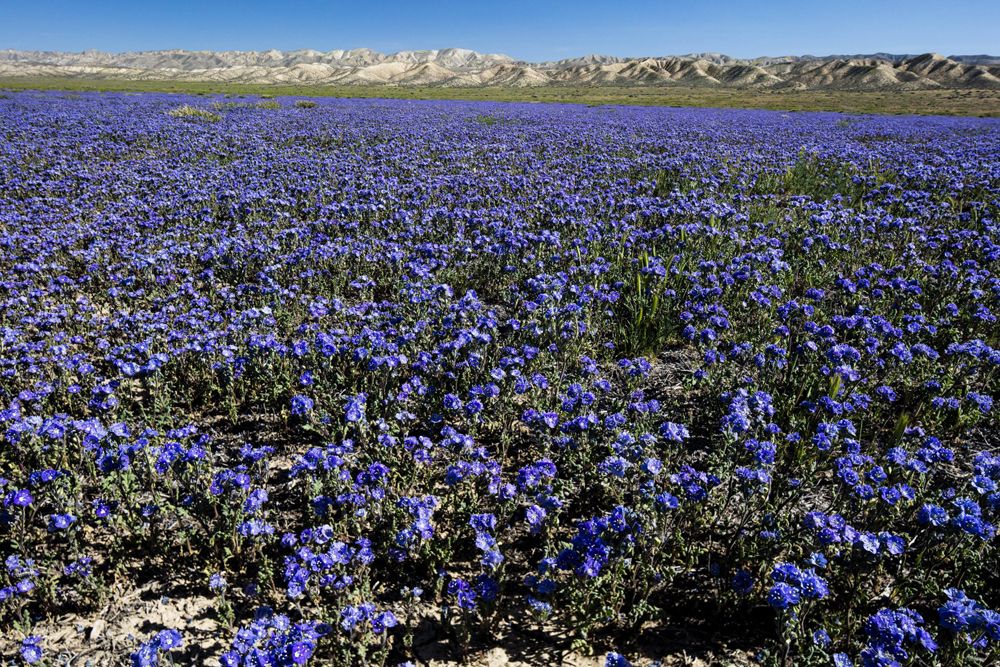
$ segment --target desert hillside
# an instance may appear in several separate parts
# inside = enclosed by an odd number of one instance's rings
[[[829,56],[792,56],[737,59],[713,52],[678,56],[631,58],[597,55],[540,63],[523,62],[501,54],[482,54],[466,49],[402,51],[388,55],[368,49],[320,51],[152,51],[117,53],[90,51],[76,53],[0,50],[0,77],[63,77],[92,79],[204,81],[261,84],[301,84],[475,87],[492,86],[525,87],[549,85],[675,85],[746,89],[835,90],[923,90],[949,88],[1000,89],[1000,58],[988,55],[942,56],[937,54],[907,55],[884,54]]]

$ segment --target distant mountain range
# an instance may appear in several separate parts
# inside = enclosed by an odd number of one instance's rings
[[[178,50],[113,53],[90,51],[76,53],[0,50],[0,77],[59,77],[131,80],[164,80],[278,84],[429,86],[470,87],[495,86],[523,87],[538,86],[644,85],[790,89],[907,90],[947,88],[1000,89],[1000,57],[985,55],[943,56],[931,53],[916,55],[877,54],[825,56],[791,56],[738,59],[717,53],[702,53],[679,56],[632,58],[598,55],[538,63],[522,62],[502,54],[482,54],[466,49],[453,48],[438,50],[418,50],[384,54],[368,49],[322,51],[188,51]]]

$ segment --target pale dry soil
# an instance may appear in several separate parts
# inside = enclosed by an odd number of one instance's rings
[[[215,600],[197,593],[175,598],[162,594],[169,586],[152,582],[142,587],[117,593],[105,608],[88,615],[67,614],[34,626],[34,633],[44,635],[47,663],[64,667],[110,667],[128,664],[128,655],[143,640],[163,628],[182,628],[184,637],[184,647],[172,653],[174,664],[219,667],[218,656],[227,650],[235,632],[218,621],[214,610]],[[417,629],[410,659],[420,667],[449,667],[461,665],[472,667],[535,667],[547,665],[564,665],[568,667],[602,667],[607,647],[585,651],[573,647],[567,634],[551,628],[517,629],[501,624],[497,638],[487,646],[477,646],[460,655],[438,631],[435,621],[429,614]],[[727,646],[723,637],[724,628],[716,628],[717,637],[702,627],[675,625],[668,627],[646,627],[640,637],[621,638],[632,647],[625,652],[636,666],[659,665],[666,667],[741,667],[754,664],[751,654],[746,649]],[[6,656],[16,654],[17,640],[0,637],[0,651]]]

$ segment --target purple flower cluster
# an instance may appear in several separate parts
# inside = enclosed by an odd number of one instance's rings
[[[416,628],[439,627],[458,643],[541,622],[588,637],[661,620],[677,611],[750,618],[777,632],[738,639],[795,664],[989,663],[997,646],[996,532],[1000,521],[1000,371],[1000,124],[989,119],[852,116],[755,111],[329,99],[302,106],[187,96],[27,93],[0,94],[0,635],[0,650],[31,663],[71,652],[66,633],[45,632],[64,614],[97,614],[131,571],[213,600],[205,619],[234,638],[223,665],[388,664],[415,658],[409,645]],[[162,665],[182,648],[201,659],[200,634],[178,626],[136,645],[133,664]],[[215,123],[170,114],[182,104],[213,110]],[[629,665],[623,654],[609,653],[608,665]]]
[[[275,613],[269,608],[265,607],[257,610],[252,622],[238,630],[230,651],[223,654],[220,660],[223,667],[287,667],[306,664],[315,652],[319,640],[330,632],[331,628],[327,625],[313,621],[292,623],[287,616]]]

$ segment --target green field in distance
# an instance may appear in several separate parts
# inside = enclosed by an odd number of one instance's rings
[[[674,86],[553,86],[522,88],[486,87],[436,87],[344,86],[289,84],[257,84],[175,81],[136,81],[53,77],[49,78],[0,78],[0,90],[53,90],[76,91],[161,92],[233,96],[246,95],[449,100],[472,100],[518,102],[554,102],[599,105],[615,104],[661,106],[735,108],[753,108],[793,111],[832,111],[849,113],[930,114],[1000,117],[1000,90],[959,89],[906,91],[756,90],[720,89]]]

